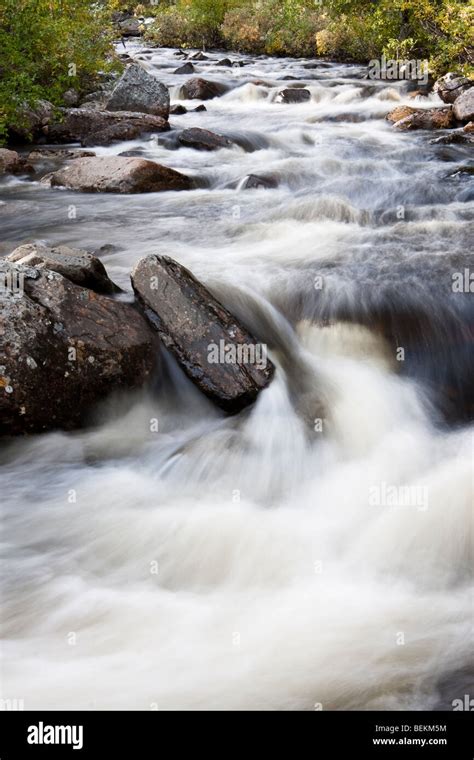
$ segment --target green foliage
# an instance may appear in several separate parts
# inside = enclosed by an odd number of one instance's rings
[[[226,14],[221,29],[223,38],[229,47],[245,52],[279,55],[310,56],[316,53],[315,35],[322,28],[323,20],[319,10],[313,10],[318,5],[313,3],[311,8],[309,3],[304,0],[266,0],[266,2],[260,2],[235,8]]]
[[[97,5],[85,0],[2,0],[0,7],[0,137],[5,137],[8,125],[21,127],[25,104],[33,105],[40,98],[61,106],[63,93],[71,87],[81,92],[93,86],[100,71],[108,71],[118,66],[113,60],[112,36],[107,32],[103,16]]]
[[[158,6],[157,19],[148,36],[160,45],[201,46],[221,45],[246,52],[301,56],[318,54],[341,60],[366,61],[384,55],[399,58],[427,58],[433,73],[440,74],[451,68],[460,69],[468,73],[473,71],[473,56],[474,0],[180,0],[170,7]]]

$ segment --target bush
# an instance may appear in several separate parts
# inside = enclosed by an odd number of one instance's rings
[[[180,47],[214,47],[222,44],[222,40],[220,28],[226,11],[232,4],[226,0],[182,0],[175,5],[165,8],[157,13],[156,20],[147,32],[146,39],[161,46]]]
[[[316,53],[315,35],[322,27],[322,14],[308,8],[309,3],[299,0],[268,0],[257,4],[231,10],[225,15],[221,30],[222,36],[227,46],[246,52],[257,54],[265,53],[271,55],[310,56]]]
[[[7,133],[7,125],[22,127],[22,114],[26,103],[32,105],[40,98],[61,106],[63,93],[70,88],[74,88],[80,92],[92,87],[98,78],[99,72],[119,68],[113,57],[112,37],[104,29],[103,17],[93,4],[85,0],[3,0],[0,9],[0,133],[4,140]]]

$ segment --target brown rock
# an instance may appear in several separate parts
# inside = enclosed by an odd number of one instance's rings
[[[184,84],[181,90],[181,97],[184,99],[192,99],[207,100],[212,99],[221,95],[226,91],[226,87],[220,83],[207,81],[201,78],[193,78]]]
[[[8,149],[0,148],[0,175],[6,173],[16,174],[33,173],[35,169],[16,152]]]
[[[405,105],[401,105],[392,110],[385,118],[392,123],[395,123],[408,116],[419,111],[421,109],[416,109]]]
[[[151,256],[139,261],[132,274],[132,285],[148,319],[158,332],[163,343],[174,355],[187,375],[206,395],[227,412],[236,413],[254,401],[260,391],[268,385],[274,373],[274,366],[266,356],[266,346],[259,344],[190,272],[175,261],[167,257]]]
[[[60,428],[73,430],[87,422],[97,403],[114,391],[143,387],[152,374],[158,354],[153,334],[143,317],[130,305],[77,286],[57,273],[20,266],[0,260],[0,277],[12,286],[0,289],[0,430],[0,436],[34,433]]]
[[[41,183],[55,187],[63,187],[84,192],[101,192],[126,194],[130,193],[155,192],[170,190],[184,190],[192,188],[192,181],[186,176],[172,169],[148,160],[138,158],[114,156],[100,157],[78,159],[68,166],[43,178]]]
[[[232,146],[233,142],[229,139],[205,129],[197,128],[184,129],[178,136],[178,140],[181,145],[199,150],[211,151]]]
[[[396,122],[395,127],[402,130],[421,129],[445,129],[454,126],[454,119],[452,107],[450,106],[445,108],[437,108],[417,111]]]
[[[97,110],[86,108],[76,108],[63,111],[64,117],[63,121],[48,125],[43,131],[50,142],[74,142],[79,141],[82,145],[108,144],[116,140],[131,139],[126,135],[133,135],[133,139],[143,133],[163,132],[169,130],[169,123],[162,117],[150,114],[122,111],[114,112]]]

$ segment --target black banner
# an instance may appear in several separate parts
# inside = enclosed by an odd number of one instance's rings
[[[42,712],[5,711],[0,714],[0,760],[21,760],[25,757],[102,757],[155,757],[176,752],[209,753],[221,756],[238,751],[255,754],[260,748],[266,757],[272,751],[291,754],[292,758],[302,753],[323,757],[336,756],[350,757],[354,755],[377,758],[449,758],[455,760],[471,760],[474,756],[474,715],[468,711],[438,712],[315,712],[311,713],[239,712]]]

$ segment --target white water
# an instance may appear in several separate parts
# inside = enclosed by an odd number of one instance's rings
[[[326,328],[313,318],[332,305],[367,302],[377,294],[393,303],[419,301],[442,321],[459,307],[432,293],[431,263],[466,250],[472,231],[472,183],[444,176],[468,159],[463,146],[429,146],[428,136],[399,134],[381,117],[405,98],[402,85],[378,83],[375,94],[366,97],[360,67],[332,66],[310,71],[300,68],[303,62],[262,58],[243,68],[217,71],[204,62],[197,71],[242,84],[206,106],[209,112],[172,117],[173,126],[199,126],[252,139],[259,149],[248,154],[238,147],[209,154],[143,140],[96,149],[99,154],[142,148],[144,155],[207,180],[208,186],[191,192],[117,198],[48,191],[31,182],[8,180],[1,185],[6,251],[29,238],[93,249],[110,242],[118,248],[102,258],[113,278],[126,287],[131,264],[150,252],[171,255],[199,275],[270,344],[279,371],[252,409],[234,418],[224,418],[184,377],[172,360],[166,357],[159,391],[109,401],[95,428],[75,434],[54,433],[4,446],[1,455],[3,579],[3,698],[24,699],[26,708],[247,709],[430,709],[462,696],[472,668],[473,592],[472,427],[443,427],[425,383],[399,373],[391,346],[367,327],[338,323]],[[312,102],[287,106],[276,103],[277,79],[290,71],[309,80]],[[169,50],[146,56],[151,69],[169,85],[185,80],[170,73],[180,63]],[[277,173],[281,185],[275,190],[236,190],[246,173]],[[424,499],[407,504],[374,503],[371,494],[409,486]],[[328,261],[328,289],[317,302],[312,279]],[[360,123],[318,121],[338,113],[371,117]],[[404,222],[393,215],[400,203],[408,210]],[[275,85],[267,90],[248,82],[260,78]],[[408,281],[400,266],[417,261]],[[67,220],[70,203],[77,205],[77,220]],[[150,433],[150,419],[159,419],[159,433]],[[441,684],[451,679],[454,691],[445,693]],[[324,416],[323,432],[314,429],[318,417]]]

